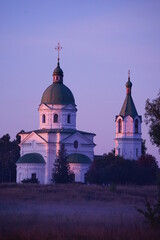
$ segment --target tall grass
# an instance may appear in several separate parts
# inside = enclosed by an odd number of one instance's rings
[[[33,240],[46,240],[87,239],[96,239],[115,240],[113,239],[128,240],[126,239],[141,240],[145,239],[148,240],[159,240],[160,232],[159,230],[154,231],[145,224],[142,217],[137,212],[135,208],[143,206],[146,197],[153,203],[157,197],[156,186],[118,186],[114,192],[111,192],[108,187],[90,185],[90,186],[78,184],[60,185],[49,185],[45,186],[37,185],[0,184],[0,240]]]

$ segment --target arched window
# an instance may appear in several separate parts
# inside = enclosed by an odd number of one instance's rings
[[[71,118],[70,114],[68,114],[67,119],[67,123],[71,123]]]
[[[138,119],[136,119],[135,122],[135,133],[138,133]]]
[[[118,148],[118,156],[120,156],[120,148]]]
[[[120,118],[118,121],[118,133],[121,133],[122,131],[122,120]]]
[[[58,114],[54,114],[54,123],[58,123]]]
[[[46,117],[44,113],[42,116],[42,123],[45,123],[46,121]]]
[[[76,139],[74,142],[74,148],[76,148],[77,150],[78,146],[78,141]]]

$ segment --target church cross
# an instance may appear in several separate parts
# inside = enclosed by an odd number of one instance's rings
[[[130,78],[130,70],[128,70],[128,78]]]
[[[59,42],[56,48],[55,46],[55,50],[59,51],[58,52],[58,62],[59,60],[59,53],[62,48],[60,45],[60,44]]]

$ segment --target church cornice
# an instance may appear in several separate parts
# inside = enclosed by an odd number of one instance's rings
[[[140,138],[135,138],[132,136],[128,137],[119,137],[121,138],[118,137],[113,140],[123,141],[127,140],[125,141],[131,141],[135,140],[138,141],[142,141],[142,139]]]
[[[74,129],[61,128],[59,129],[39,129],[31,131],[21,133],[22,135],[25,134],[31,134],[33,132],[37,134],[38,135],[42,133],[68,133],[73,134],[77,132],[83,135],[91,135],[96,136],[96,134],[90,132],[86,132]]]

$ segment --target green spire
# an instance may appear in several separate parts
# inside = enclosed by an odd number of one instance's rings
[[[126,84],[126,97],[121,110],[119,115],[123,116],[121,117],[131,116],[132,118],[136,118],[134,117],[138,116],[138,114],[132,98],[131,93],[132,84],[130,80],[130,71],[128,71],[128,80]]]

